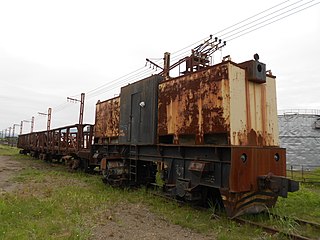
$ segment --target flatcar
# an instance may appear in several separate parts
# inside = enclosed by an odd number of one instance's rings
[[[221,47],[221,42],[210,39],[191,51],[190,55],[170,66],[170,53],[165,53],[163,71],[159,73],[123,87],[118,97],[98,102],[96,106],[95,126],[76,125],[70,126],[77,130],[73,132],[64,128],[36,133],[20,135],[18,145],[24,153],[31,152],[33,156],[59,157],[70,155],[87,170],[99,167],[104,182],[116,186],[146,185],[151,186],[160,186],[169,195],[190,202],[219,204],[225,208],[227,214],[230,218],[246,213],[256,213],[275,205],[278,196],[287,197],[287,193],[299,190],[298,182],[286,178],[286,151],[279,146],[275,76],[266,71],[266,66],[255,54],[255,59],[237,64],[227,57],[217,64],[211,64],[210,54]],[[170,71],[179,66],[179,73],[177,77],[170,77]]]

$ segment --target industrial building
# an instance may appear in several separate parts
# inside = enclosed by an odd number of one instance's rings
[[[300,110],[285,110],[279,111],[278,117],[279,121],[279,132],[280,146],[286,148],[287,154],[287,168],[300,169],[302,166],[307,169],[312,169],[316,167],[320,167],[320,110],[311,109],[305,110],[298,109]]]

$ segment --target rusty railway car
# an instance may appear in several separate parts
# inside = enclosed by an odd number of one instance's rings
[[[90,162],[91,156],[91,147],[93,135],[93,125],[87,124],[79,125],[81,124],[76,124],[46,131],[34,132],[27,134],[19,135],[17,147],[23,149],[19,151],[22,154],[29,154],[33,157],[38,158],[49,161],[55,159],[60,160],[62,157],[69,156],[77,160],[82,159],[82,165],[88,167],[93,164]]]
[[[265,65],[256,58],[242,63],[236,63],[227,58],[215,65],[210,64],[209,57],[212,49],[218,50],[220,42],[210,45],[208,41],[192,50],[192,54],[172,65],[169,62],[169,53],[165,54],[164,70],[159,74],[151,76],[121,88],[119,97],[96,103],[96,114],[94,131],[83,133],[83,126],[77,126],[78,137],[73,138],[68,130],[58,129],[47,132],[20,135],[18,146],[30,152],[40,149],[37,153],[54,154],[60,156],[72,153],[82,161],[86,162],[85,167],[98,166],[102,173],[104,182],[114,185],[160,185],[156,182],[157,174],[162,178],[162,188],[169,195],[188,201],[205,203],[209,200],[224,207],[230,218],[245,213],[255,213],[275,205],[278,196],[287,197],[287,193],[299,190],[298,183],[286,178],[286,156],[285,149],[279,147],[275,76],[267,73]],[[178,77],[170,77],[170,70],[185,63],[185,68]],[[73,140],[76,144],[74,149],[69,147]],[[86,148],[83,143],[85,135],[87,140]]]

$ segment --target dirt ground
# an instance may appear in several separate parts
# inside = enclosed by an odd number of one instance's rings
[[[19,171],[23,169],[23,167],[21,163],[17,161],[13,160],[8,156],[0,156],[0,193],[13,191],[14,189],[18,187],[18,184],[10,179],[16,175],[18,171]]]
[[[121,205],[109,210],[103,214],[103,221],[99,221],[94,229],[92,229],[92,235],[91,240],[113,239],[134,240],[142,239],[149,240],[160,240],[172,239],[176,240],[191,239],[204,240],[215,239],[214,236],[207,236],[177,225],[172,224],[148,210],[147,206],[140,204],[132,204]],[[13,181],[12,178],[20,172],[25,167],[18,161],[16,161],[6,156],[0,156],[0,193],[9,192],[19,189],[19,184]]]
[[[214,237],[206,236],[195,232],[189,229],[183,228],[180,226],[169,223],[165,220],[149,211],[146,206],[137,204],[130,204],[128,205],[118,206],[112,211],[105,213],[105,224],[96,227],[93,233],[92,239],[97,240],[108,239],[139,240],[137,239],[152,240],[172,240],[170,239],[179,240],[190,239],[205,240],[214,239]]]

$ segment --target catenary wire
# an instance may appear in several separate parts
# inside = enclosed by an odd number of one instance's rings
[[[225,34],[226,36],[224,39],[228,41],[229,41],[229,38],[243,32],[247,30],[255,27],[260,25],[264,23],[272,20],[280,16],[285,15],[285,14],[295,10],[298,8],[299,8],[314,1],[315,0],[312,0],[308,2],[298,6],[286,11],[272,17],[258,23],[248,27],[240,30],[237,32],[230,35],[228,35],[227,34],[232,32],[232,31]],[[276,21],[278,20],[276,20],[270,23],[270,24]],[[258,28],[256,28],[256,30],[260,29],[260,27]],[[299,11],[297,11],[292,14],[299,12]],[[303,8],[301,11],[307,8]],[[252,22],[248,24],[249,25],[254,22]],[[243,27],[247,26],[247,25],[243,26]],[[310,7],[313,6],[312,4]],[[263,19],[264,17],[260,18]],[[288,15],[289,16],[293,14]],[[281,18],[282,19],[286,17]],[[316,5],[315,3],[314,5]],[[269,16],[268,14],[267,16]],[[224,36],[223,34],[222,36]]]
[[[100,93],[98,94],[94,94],[94,96],[97,96],[105,92],[105,91],[102,90],[105,85],[107,87],[103,89],[109,89],[109,85],[110,86],[118,81],[125,82],[129,82],[128,78],[133,79],[134,77],[129,75],[140,70],[141,70],[139,74],[145,72],[144,68],[143,67],[141,68],[136,70],[130,73],[116,79],[107,83],[88,92],[86,93],[88,94],[97,91]],[[240,24],[244,22],[257,16],[267,12],[289,1],[285,1],[281,3],[267,9],[241,21],[241,22],[234,24],[233,25],[218,32],[216,34],[224,31]],[[302,1],[303,0],[299,0],[276,11],[265,16],[250,22],[238,28],[228,32],[228,33],[233,32],[253,23],[264,18],[289,7],[298,3]],[[174,55],[183,50],[188,49],[196,44],[198,44],[207,38],[204,38],[192,44],[177,51],[173,53],[172,52],[172,56],[171,61],[177,60],[180,56],[185,55],[185,53],[189,51],[188,50],[181,53],[175,56]],[[235,35],[240,34],[240,30],[239,32],[232,34]],[[271,17],[269,20],[272,19]],[[157,62],[161,61],[159,60],[160,61],[155,61]]]
[[[234,31],[239,30],[235,33],[226,37],[224,40],[226,40],[229,42],[266,26],[295,14],[302,11],[312,7],[320,3],[319,1],[311,5],[305,7],[301,9],[301,7],[314,1],[310,1],[299,6],[289,10],[281,13],[268,19],[254,25],[243,30],[242,28],[258,21],[262,19],[275,13],[285,9],[302,1],[300,0],[272,13],[260,18],[253,21],[226,33],[221,35],[222,36]],[[128,83],[130,80],[135,79],[140,76],[143,76],[155,71],[146,70],[144,66],[140,68],[122,76],[102,85],[91,90],[86,93],[88,95],[87,100],[94,97],[119,87],[124,83]],[[215,34],[221,33],[225,31],[241,24],[253,18],[269,11],[289,1],[285,1],[261,12],[243,20],[239,22],[216,33]],[[191,47],[202,42],[208,38],[204,38],[177,51],[172,53],[172,60],[178,59],[180,55],[181,56],[188,52]],[[63,110],[68,107],[67,102],[59,105],[54,108],[56,113]],[[297,10],[292,13],[286,15],[273,21],[272,20],[294,10]],[[261,26],[260,25],[268,21],[272,21]],[[162,59],[154,61],[159,63]],[[187,50],[179,54],[176,54],[184,50]],[[37,116],[34,118],[42,117],[44,116]],[[254,26],[259,26],[253,29],[250,28],[256,27]],[[75,95],[71,97],[79,96],[80,95]],[[245,31],[250,29],[252,30],[249,31]]]
[[[244,33],[236,36],[230,39],[228,39],[228,43],[229,42],[240,37],[250,33],[254,31],[269,25],[273,23],[281,20],[292,15],[297,13],[314,6],[320,3],[320,2],[316,2],[318,3],[315,3],[302,9],[296,11],[292,13],[277,19],[271,22],[265,24],[261,26]]]

